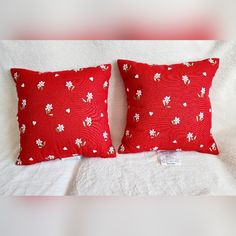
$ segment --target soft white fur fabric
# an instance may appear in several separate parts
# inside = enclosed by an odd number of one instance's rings
[[[236,195],[236,189],[236,68],[236,42],[232,41],[0,41],[0,175],[0,195],[64,195],[68,194],[83,195],[215,195]],[[221,153],[218,158],[215,156],[193,152],[172,153],[166,152],[158,153],[152,152],[133,155],[120,155],[115,159],[99,159],[99,158],[72,160],[46,162],[30,166],[18,166],[14,164],[19,148],[19,135],[16,117],[17,101],[15,86],[10,76],[9,69],[13,67],[21,67],[35,70],[50,71],[91,66],[106,63],[112,63],[113,67],[109,97],[109,120],[114,144],[118,146],[124,130],[126,111],[126,99],[122,81],[116,63],[116,59],[121,58],[156,64],[168,64],[203,59],[209,57],[220,57],[220,67],[214,80],[211,92],[211,98],[213,110],[213,132]],[[181,161],[182,165],[165,167],[160,165],[159,161],[160,155],[176,155]]]

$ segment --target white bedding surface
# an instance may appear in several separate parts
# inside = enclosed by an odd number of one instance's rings
[[[232,41],[0,41],[0,195],[131,195],[236,195],[236,190],[236,64],[236,42]],[[123,88],[123,84],[116,65],[116,59],[120,58],[131,59],[143,62],[161,64],[168,64],[203,59],[209,57],[220,57],[220,67],[214,81],[210,96],[212,101],[213,113],[213,132],[221,153],[218,158],[212,155],[189,152],[170,153],[166,152],[158,153],[153,152],[125,155],[118,155],[117,159],[83,158],[76,160],[59,160],[28,166],[18,166],[14,164],[19,147],[19,139],[18,126],[16,118],[17,100],[15,86],[10,77],[9,67],[22,67],[35,70],[47,71],[59,70],[89,66],[111,62],[113,67],[109,97],[109,121],[114,144],[118,146],[124,130],[126,110],[126,99]],[[161,155],[176,155],[181,161],[181,166],[161,166],[158,160]]]

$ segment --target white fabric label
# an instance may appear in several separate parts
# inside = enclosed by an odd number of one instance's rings
[[[180,159],[177,154],[176,152],[160,152],[158,156],[159,156],[159,160],[161,165],[165,166],[176,165],[178,166],[182,164],[181,163]]]

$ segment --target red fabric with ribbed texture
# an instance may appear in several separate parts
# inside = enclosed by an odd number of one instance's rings
[[[55,72],[45,72],[45,73],[15,68],[11,69],[11,73],[16,83],[18,98],[18,118],[20,133],[20,143],[21,149],[16,164],[21,165],[27,165],[55,159],[81,155],[87,157],[115,157],[116,153],[111,141],[108,122],[107,103],[108,88],[111,71],[111,64],[95,67],[85,68],[77,70],[71,70]]]
[[[209,96],[209,90],[211,86],[213,78],[219,66],[219,58],[213,58],[200,61],[169,65],[150,65],[127,60],[118,60],[118,66],[126,88],[128,106],[127,121],[125,132],[119,149],[119,153],[133,153],[152,150],[175,150],[179,151],[184,150],[191,150],[205,153],[218,154],[217,146],[211,134],[212,120],[211,106]]]

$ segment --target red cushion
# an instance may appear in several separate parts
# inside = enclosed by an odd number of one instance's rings
[[[209,96],[209,90],[211,86],[213,78],[219,66],[219,59],[214,58],[200,61],[179,64],[167,65],[150,65],[127,60],[118,60],[119,69],[124,81],[126,89],[128,106],[127,121],[126,128],[119,151],[119,153],[132,153],[153,150],[193,150],[205,153],[218,154],[218,150],[211,133],[212,122],[211,107]]]
[[[108,86],[111,72],[111,65],[102,65],[97,67],[93,67],[76,70],[71,70],[55,72],[46,72],[44,73],[22,69],[15,68],[11,69],[11,73],[16,83],[18,98],[18,118],[20,133],[20,142],[21,150],[17,162],[18,165],[27,165],[54,159],[82,155],[86,157],[115,157],[116,153],[111,141],[108,122],[107,105]]]

